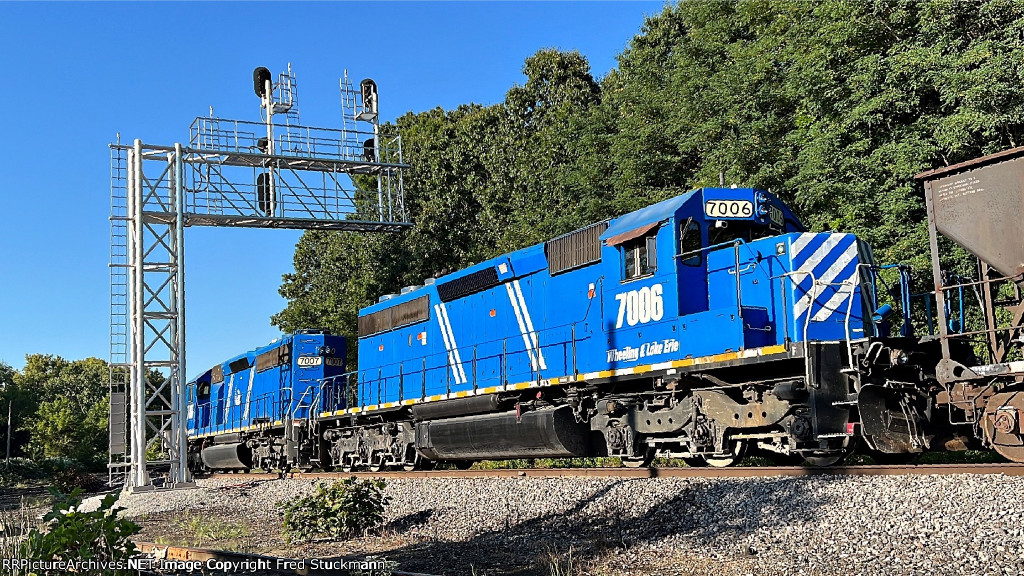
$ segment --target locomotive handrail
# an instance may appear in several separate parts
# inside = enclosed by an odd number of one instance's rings
[[[375,396],[378,404],[383,401],[385,390],[397,380],[400,402],[410,398],[405,385],[405,376],[414,372],[405,368],[406,362],[398,362],[379,367],[375,376],[361,381],[361,395],[356,401],[357,407],[372,404]],[[472,383],[475,390],[480,388],[480,365],[490,360],[498,360],[497,376],[502,386],[509,384],[508,368],[510,364],[509,359],[515,355],[530,355],[530,349],[509,351],[508,337],[502,338],[502,351],[494,354],[480,355],[479,345],[474,345],[471,363],[472,380],[467,378],[466,384]],[[559,347],[567,369],[572,369],[575,376],[578,369],[576,354],[577,339],[575,326],[578,322],[553,328],[569,328],[568,338],[560,339],[555,344],[544,344],[538,336],[536,350],[544,351]],[[418,370],[421,380],[421,393],[417,397],[422,399],[427,397],[426,384],[430,381],[429,374],[439,370],[445,370],[444,385],[444,394],[451,394],[451,365],[439,362],[436,366],[428,366],[428,359],[432,357],[442,360],[445,355],[440,352],[422,357],[423,364]],[[318,379],[321,389],[344,377],[350,377],[362,372],[351,372],[346,374]],[[531,360],[526,363],[529,367],[529,378],[536,380],[542,376],[542,370],[539,365],[535,368]],[[397,366],[399,373],[384,375],[383,368]],[[327,391],[320,396],[329,396],[328,403],[333,406],[338,404],[334,401],[332,391]],[[370,389],[377,388],[376,396]]]
[[[910,277],[911,267],[904,264],[889,264],[885,265],[870,265],[872,282],[871,287],[871,311],[879,310],[878,286],[881,281],[888,294],[893,293],[888,283],[878,272],[894,269],[898,271],[900,290],[900,305],[903,321],[899,331],[902,337],[910,336],[913,332],[913,327],[911,319],[912,299],[915,295],[910,293]],[[930,327],[931,321],[929,316],[928,321]]]
[[[550,348],[563,345],[571,348],[575,344],[589,337],[575,338],[575,326],[583,321],[576,321],[571,323],[562,324],[532,331],[537,335],[538,347]],[[502,357],[510,357],[515,354],[529,354],[529,349],[515,350],[509,350],[508,336],[500,339],[489,340],[475,344],[472,347],[481,347],[485,345],[502,343],[503,352],[484,356],[477,355],[477,361],[492,359]],[[541,338],[545,333],[549,334],[558,330],[564,330],[569,333],[565,339],[557,339],[553,344],[541,344]],[[431,359],[440,360],[446,359],[448,352],[444,350],[421,356],[424,361]],[[391,368],[402,365],[402,362],[392,362],[378,366],[378,372],[383,373],[383,368]],[[426,368],[427,371],[443,368],[451,370],[447,363],[439,362],[437,366]],[[539,371],[533,369],[531,364],[531,379],[539,375]],[[472,346],[459,346],[458,350],[470,351]],[[512,337],[514,341],[517,337]]]
[[[794,288],[797,286],[799,281],[794,281],[792,277],[799,275],[805,277],[809,276],[812,280],[811,289],[813,289],[818,283],[816,276],[810,271],[794,270],[796,271],[787,272],[775,277],[776,278],[789,279],[794,282]],[[808,329],[811,315],[808,313],[805,319],[803,334],[803,341],[806,346]]]
[[[300,396],[293,404],[289,403],[290,413],[290,417],[294,419],[301,406],[302,401],[307,395],[311,393],[313,389],[311,387],[307,387]],[[312,403],[308,406],[312,407]]]
[[[706,251],[708,252],[728,247],[732,247],[741,244],[746,244],[742,239],[737,238],[728,241],[703,247],[699,249],[675,254],[673,258],[677,258],[691,257],[702,253]]]
[[[856,272],[853,279],[845,280],[841,282],[822,282],[818,280],[812,271],[806,271],[796,270],[779,275],[778,278],[791,278],[796,275],[809,276],[812,281],[810,289],[800,297],[811,295],[813,305],[815,296],[813,292],[816,286],[849,286],[850,290],[847,296],[847,308],[844,318],[844,328],[845,340],[851,369],[855,368],[853,361],[852,340],[850,329],[850,320],[852,313],[852,305],[860,276],[860,270],[864,267],[870,268],[875,265],[864,263],[856,265]],[[812,319],[811,309],[809,306],[805,316],[803,335],[803,340],[805,347],[808,340],[808,333],[809,325]]]

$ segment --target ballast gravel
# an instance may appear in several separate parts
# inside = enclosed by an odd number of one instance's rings
[[[119,502],[127,516],[146,522],[169,522],[178,515],[197,514],[244,520],[253,526],[256,551],[298,554],[374,553],[399,562],[400,569],[435,574],[552,574],[551,562],[572,566],[573,574],[813,574],[846,576],[884,574],[1024,574],[1024,477],[967,474],[943,476],[818,476],[810,477],[625,479],[590,477],[526,477],[459,479],[387,479],[386,525],[381,535],[343,543],[320,543],[314,549],[282,550],[279,518],[274,503],[311,491],[314,479],[250,480],[239,478],[198,480],[198,489],[124,495]]]

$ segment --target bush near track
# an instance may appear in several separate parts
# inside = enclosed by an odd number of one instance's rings
[[[280,502],[278,506],[283,517],[284,538],[290,543],[320,538],[339,538],[363,534],[382,525],[388,498],[383,494],[387,483],[382,479],[360,480],[353,476],[333,483],[319,482],[312,494],[293,500]]]

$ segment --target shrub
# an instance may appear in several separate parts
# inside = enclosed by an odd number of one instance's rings
[[[44,473],[40,466],[35,462],[27,458],[17,457],[10,459],[9,464],[0,463],[0,486],[13,486],[28,480],[37,480],[44,477]]]
[[[382,524],[384,508],[388,501],[383,492],[386,485],[384,480],[361,480],[351,477],[332,483],[318,482],[313,493],[296,500],[277,503],[283,517],[284,536],[288,542],[292,542],[317,538],[339,538],[364,533]]]
[[[51,477],[58,473],[73,467],[82,467],[78,462],[68,457],[52,457],[42,459],[37,461],[42,477]]]
[[[55,471],[52,476],[51,481],[54,488],[61,493],[69,493],[77,489],[87,492],[94,492],[103,487],[104,483],[94,475],[90,473],[80,466],[70,466],[70,467]]]
[[[86,561],[102,564],[127,560],[138,553],[130,538],[142,529],[136,524],[126,519],[118,518],[118,513],[123,509],[114,507],[117,499],[117,494],[109,494],[102,499],[98,508],[91,512],[80,511],[82,490],[77,489],[66,495],[51,489],[55,502],[51,511],[44,518],[46,525],[44,530],[32,529],[22,544],[20,557],[28,560],[49,562]],[[107,576],[131,574],[129,570],[98,569],[85,571],[91,574],[100,574]],[[38,576],[47,576],[68,573],[63,569],[37,571]]]
[[[200,513],[189,513],[174,521],[172,535],[157,538],[157,543],[163,545],[194,547],[215,547],[219,550],[243,551],[245,547],[244,539],[251,535],[251,531],[246,524],[222,519],[218,517]]]

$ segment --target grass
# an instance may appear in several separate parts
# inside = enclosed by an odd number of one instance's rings
[[[21,557],[21,544],[27,534],[34,528],[42,529],[43,523],[34,510],[34,505],[23,498],[21,506],[0,511],[0,558],[10,559]],[[6,570],[5,573],[17,576],[28,573],[13,567]],[[42,504],[48,504],[48,499]]]
[[[573,549],[571,545],[566,553],[559,553],[556,548],[546,547],[546,558],[544,561],[548,569],[549,576],[576,576],[579,572],[579,568],[575,563],[573,555]]]
[[[472,469],[483,470],[506,469],[537,469],[560,468],[590,468],[617,467],[621,466],[620,458],[599,457],[597,458],[552,458],[520,459],[500,461],[493,461],[487,460],[478,462],[473,465]]]
[[[162,545],[193,547],[203,548],[215,545],[218,549],[238,551],[243,551],[243,540],[252,534],[249,527],[243,524],[229,521],[210,515],[189,514],[175,521],[173,527],[177,535],[173,537],[167,536],[158,537],[156,543]]]
[[[986,450],[967,450],[960,452],[932,452],[923,454],[917,459],[917,463],[926,464],[996,463],[1003,463],[1010,462],[994,451]]]

